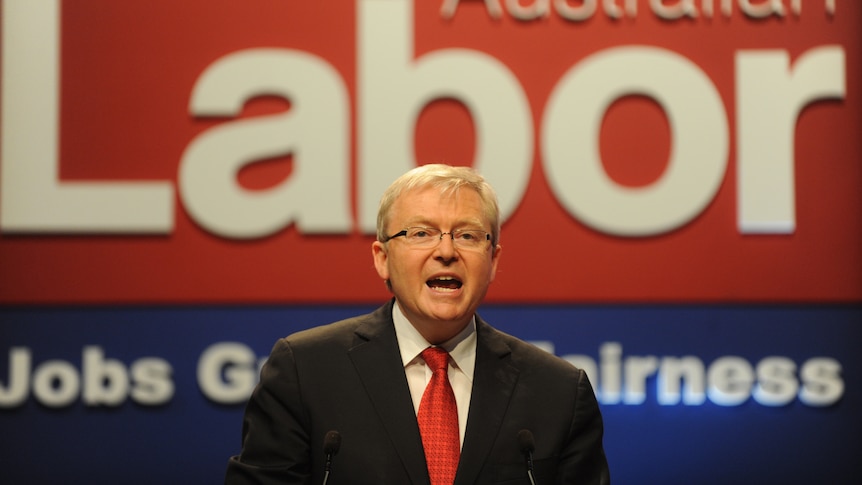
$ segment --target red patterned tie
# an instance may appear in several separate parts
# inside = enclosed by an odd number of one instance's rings
[[[417,417],[419,425],[429,473],[432,485],[451,485],[454,481],[460,454],[460,445],[458,419],[456,403],[453,391],[448,379],[448,352],[439,347],[429,347],[422,352],[422,357],[432,370],[433,375],[425,390],[421,400]]]

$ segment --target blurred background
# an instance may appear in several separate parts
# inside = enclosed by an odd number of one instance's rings
[[[474,166],[497,188],[504,217],[500,268],[480,313],[490,323],[581,366],[591,375],[605,420],[605,444],[614,484],[861,483],[862,329],[862,3],[849,0],[392,1],[283,2],[3,0],[2,7],[0,230],[0,455],[4,457],[3,483],[220,483],[229,456],[239,453],[243,406],[274,341],[293,332],[373,310],[390,298],[370,259],[378,198],[391,181],[414,165],[436,162]]]

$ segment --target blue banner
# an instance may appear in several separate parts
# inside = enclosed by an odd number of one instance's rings
[[[595,385],[606,424],[605,444],[614,484],[861,483],[862,410],[862,305],[761,306],[579,305],[542,306],[492,305],[479,311],[495,327],[528,340],[586,369]],[[0,456],[4,457],[3,483],[220,483],[228,456],[239,452],[243,405],[275,340],[292,332],[374,310],[374,306],[264,307],[99,307],[7,307],[0,309],[0,428]]]

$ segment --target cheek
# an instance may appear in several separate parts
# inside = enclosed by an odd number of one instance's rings
[[[387,260],[389,279],[396,280],[405,284],[413,284],[418,282],[422,279],[423,269],[423,259],[414,257],[414,254],[400,254],[396,257],[391,257]]]

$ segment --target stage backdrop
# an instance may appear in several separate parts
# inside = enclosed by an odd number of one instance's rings
[[[851,0],[370,0],[213,2],[202,0],[3,0],[0,141],[0,444],[4,483],[219,483],[228,457],[239,451],[243,404],[275,339],[298,330],[372,310],[390,297],[372,266],[377,199],[392,180],[416,164],[440,162],[476,167],[497,187],[504,217],[501,266],[481,313],[490,322],[588,370],[606,419],[606,447],[615,484],[862,483],[862,434],[862,136],[862,2]]]

